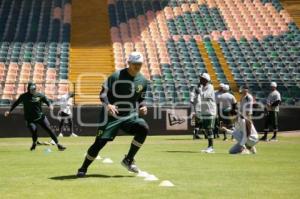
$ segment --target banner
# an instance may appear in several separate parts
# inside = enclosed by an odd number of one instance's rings
[[[188,122],[187,117],[188,113],[187,109],[167,109],[166,112],[166,129],[169,130],[187,130],[188,128]]]

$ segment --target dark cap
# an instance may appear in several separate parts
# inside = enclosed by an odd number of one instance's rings
[[[36,90],[36,84],[32,82],[29,82],[27,88],[28,91],[32,90]]]

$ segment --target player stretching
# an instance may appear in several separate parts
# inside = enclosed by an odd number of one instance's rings
[[[241,93],[242,95],[240,101],[240,113],[244,115],[244,116],[250,120],[252,120],[253,109],[253,105],[254,101],[253,96],[249,93],[249,89],[248,86],[244,85],[242,88]]]
[[[210,83],[210,78],[209,74],[205,73],[203,73],[200,77],[200,85],[198,89],[197,93],[192,100],[192,102],[194,105],[195,109],[195,113],[199,119],[199,126],[203,131],[207,137],[208,139],[208,148],[203,150],[202,151],[202,152],[209,153],[214,153],[213,144],[213,137],[214,139],[213,131],[216,114],[216,109],[215,94],[213,86]]]
[[[49,135],[56,144],[59,150],[62,151],[66,149],[67,148],[57,142],[59,141],[58,140],[55,134],[51,128],[48,120],[44,113],[42,111],[42,103],[45,103],[51,109],[53,109],[53,107],[50,103],[48,99],[43,94],[36,92],[36,85],[33,83],[28,83],[28,85],[27,92],[20,95],[16,102],[14,102],[10,110],[4,113],[6,117],[10,115],[10,114],[14,109],[16,107],[21,103],[23,103],[24,116],[27,124],[28,129],[29,129],[32,134],[32,138],[33,142],[31,147],[30,150],[35,150],[37,143],[38,136],[37,131],[37,124],[39,124]]]
[[[100,94],[100,99],[103,105],[101,112],[100,120],[104,123],[98,128],[98,132],[95,141],[88,150],[84,161],[77,174],[78,177],[84,177],[89,166],[97,156],[100,150],[105,146],[108,141],[113,141],[119,130],[120,129],[130,134],[135,134],[128,153],[122,161],[121,164],[127,169],[132,172],[138,173],[139,170],[135,164],[134,157],[143,144],[149,132],[149,128],[145,120],[139,117],[139,115],[147,115],[147,108],[144,101],[144,95],[146,91],[148,82],[140,72],[143,62],[143,57],[141,53],[137,52],[132,52],[129,57],[128,62],[129,67],[113,73],[105,82],[102,87],[102,90]]]
[[[226,129],[228,128],[224,127],[221,128],[229,134],[232,134],[233,136],[237,141],[237,142],[229,151],[230,154],[251,154],[249,153],[256,154],[257,152],[255,146],[258,142],[258,134],[251,120],[239,113],[238,116],[233,110],[233,114],[234,116],[236,121],[234,129]]]

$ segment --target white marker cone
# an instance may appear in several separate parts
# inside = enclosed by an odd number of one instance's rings
[[[166,187],[171,187],[175,186],[173,183],[167,180],[162,181],[159,185],[159,186]]]
[[[139,174],[138,172],[137,177],[142,177],[147,178],[150,174],[145,171],[139,171]]]
[[[149,175],[143,180],[148,181],[155,181],[160,180],[154,175]]]
[[[101,160],[102,159],[101,156],[98,155],[96,158],[96,160]]]
[[[106,158],[101,162],[107,164],[112,164],[113,162],[110,158]]]
[[[48,154],[52,152],[53,151],[49,148],[46,148],[44,151],[45,154]]]

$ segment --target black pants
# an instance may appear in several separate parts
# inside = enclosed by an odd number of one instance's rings
[[[37,125],[41,126],[48,134],[52,139],[55,143],[58,143],[58,140],[53,130],[51,129],[50,124],[46,116],[45,116],[40,119],[36,121],[27,121],[27,126],[31,133],[32,133],[32,137],[33,143],[36,143],[38,138],[37,129]]]
[[[273,111],[269,111],[265,113],[265,123],[264,132],[268,132],[270,131],[269,127],[271,126],[272,127],[274,132],[277,132],[278,130],[278,116],[279,112]]]
[[[62,133],[62,128],[64,124],[65,123],[67,122],[69,126],[70,132],[73,133],[73,125],[71,116],[69,114],[62,112],[60,112],[59,116],[61,117],[59,127],[59,133]]]

